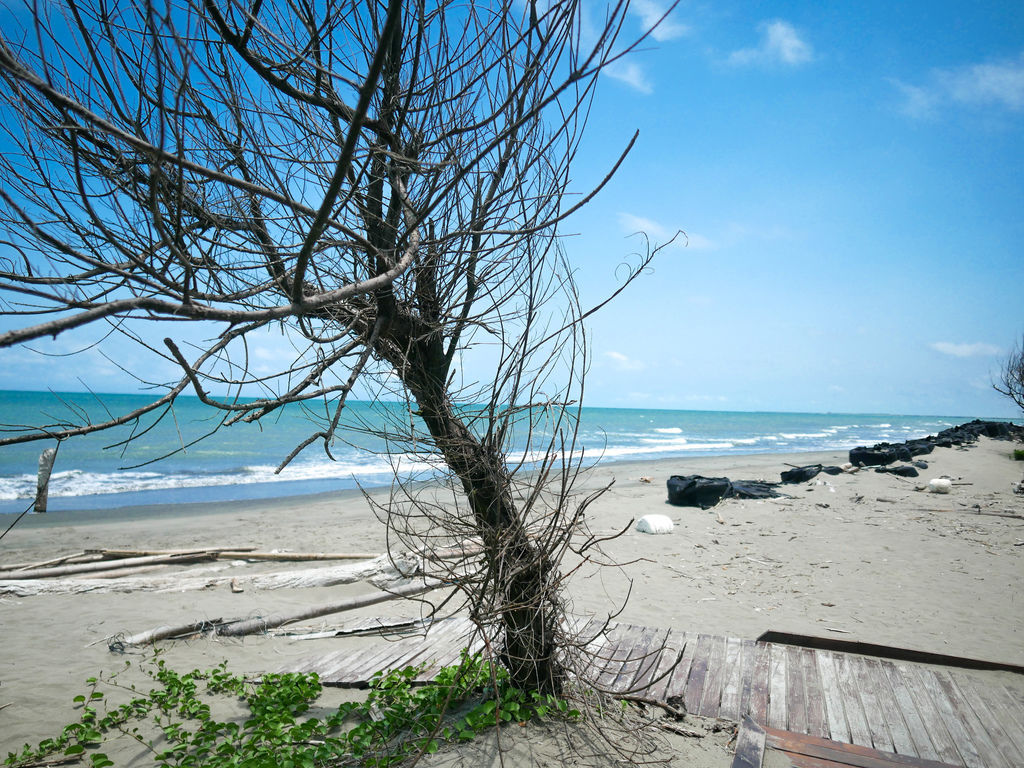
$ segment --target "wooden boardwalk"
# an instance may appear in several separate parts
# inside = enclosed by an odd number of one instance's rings
[[[968,768],[1018,768],[1024,765],[1024,677],[1006,671],[992,676],[997,682],[979,683],[979,678],[965,671],[827,650],[620,624],[589,645],[594,657],[593,682],[615,693],[652,699],[684,708],[690,714],[739,722],[747,715],[756,723],[772,728]],[[317,672],[325,685],[365,686],[374,671],[426,664],[418,679],[429,680],[438,668],[456,662],[470,635],[470,623],[462,618],[438,622],[428,634],[375,645],[358,653],[338,651],[291,665],[285,671]]]

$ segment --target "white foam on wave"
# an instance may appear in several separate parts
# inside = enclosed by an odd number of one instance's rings
[[[652,431],[659,433],[664,434],[681,434],[683,430],[677,427],[672,427],[668,428],[656,428]]]
[[[815,433],[780,433],[780,436],[788,440],[805,439],[826,438],[830,436],[828,432],[819,432]]]
[[[96,473],[74,470],[56,472],[50,478],[49,497],[72,497],[160,490],[312,480],[338,480],[390,474],[396,470],[405,474],[429,471],[434,468],[430,463],[404,455],[394,456],[395,465],[381,458],[372,457],[367,462],[339,462],[321,461],[292,464],[280,474],[275,474],[276,466],[266,465],[247,466],[238,471],[206,474],[169,473],[129,470],[105,473]],[[0,502],[34,498],[36,493],[36,476],[28,474],[0,478]]]

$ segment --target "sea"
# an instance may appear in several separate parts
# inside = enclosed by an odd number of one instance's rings
[[[194,397],[178,397],[172,412],[145,431],[152,420],[63,441],[58,450],[49,489],[49,510],[94,510],[129,506],[275,498],[388,485],[393,481],[395,463],[404,477],[427,478],[433,470],[431,457],[395,447],[380,435],[390,420],[410,418],[400,403],[349,402],[342,427],[327,456],[320,440],[304,450],[279,474],[274,471],[291,451],[319,428],[315,420],[325,415],[288,405],[259,424],[237,424],[216,430],[219,414]],[[926,436],[973,418],[961,416],[712,411],[585,407],[581,411],[577,450],[583,450],[584,462],[614,462],[738,454],[835,450]],[[78,424],[127,412],[152,400],[144,395],[0,391],[0,436],[10,436],[26,424]],[[39,454],[56,441],[45,440],[0,447],[0,514],[20,513],[30,507],[35,496]],[[532,448],[523,434],[511,454],[527,456]]]

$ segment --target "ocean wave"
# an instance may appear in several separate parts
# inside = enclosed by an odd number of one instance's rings
[[[684,431],[678,427],[671,427],[669,428],[654,428],[654,432],[665,434],[680,434]]]

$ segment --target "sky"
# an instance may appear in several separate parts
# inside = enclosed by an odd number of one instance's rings
[[[586,406],[724,410],[919,414],[1020,417],[1014,405],[991,388],[1002,361],[1024,334],[1024,2],[705,3],[681,1],[642,47],[601,77],[572,185],[586,192],[603,177],[636,130],[640,140],[619,172],[593,203],[566,224],[564,245],[586,300],[597,300],[614,287],[622,264],[644,246],[639,231],[658,245],[681,233],[629,289],[590,321],[591,362]],[[1,352],[0,388],[135,391],[133,382],[109,358],[131,361],[132,350],[111,348],[72,358],[40,358],[24,348]],[[634,1],[626,33],[637,33],[669,7],[654,0]],[[269,338],[252,351],[271,365],[278,342]],[[85,340],[71,334],[50,351],[70,350]]]

